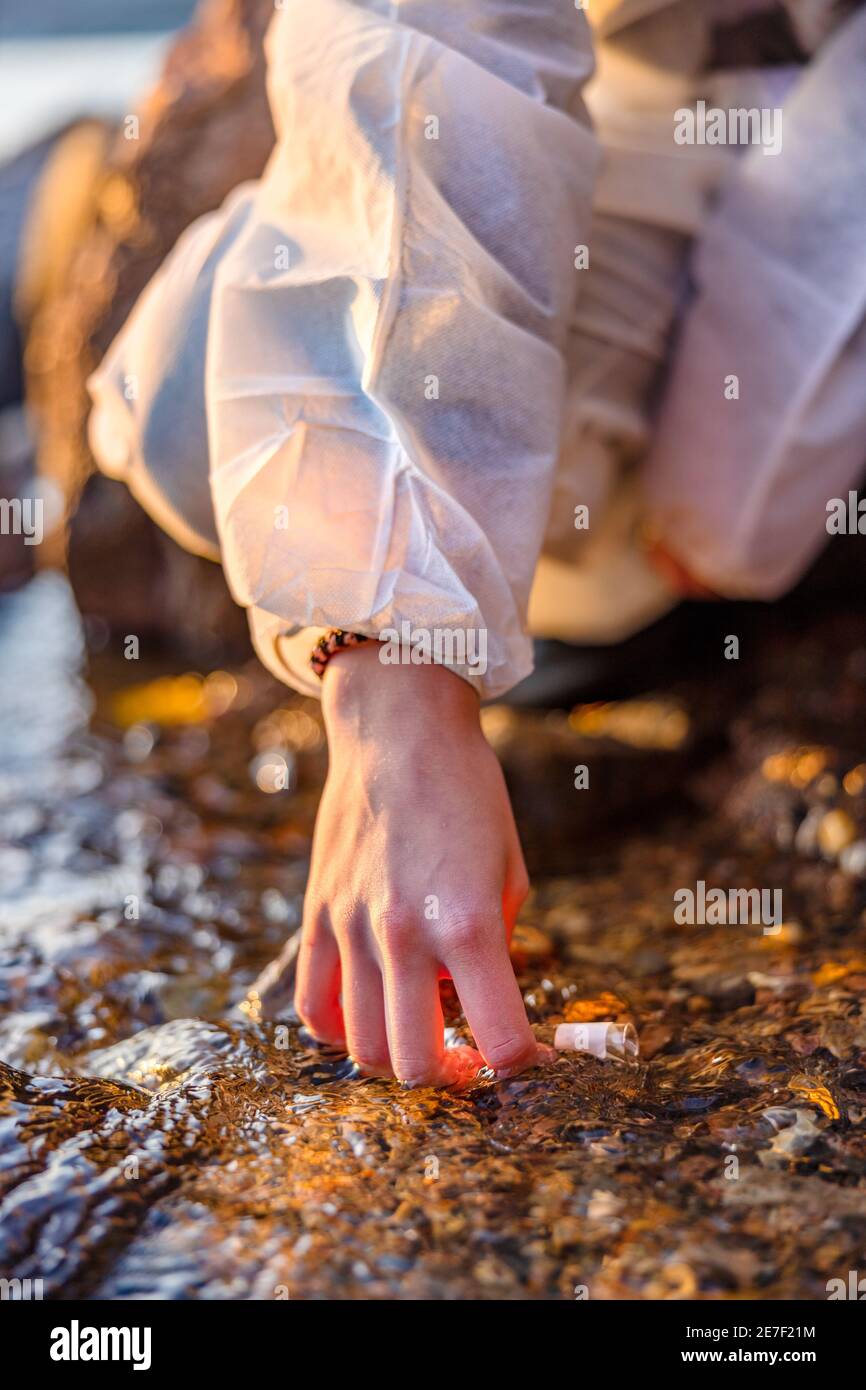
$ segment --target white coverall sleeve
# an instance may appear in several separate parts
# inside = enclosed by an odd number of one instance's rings
[[[782,107],[781,152],[772,156],[758,147],[743,156],[701,238],[694,268],[696,294],[679,341],[643,479],[650,523],[671,551],[696,577],[726,597],[774,598],[793,585],[827,540],[828,502],[857,487],[866,466],[866,258],[864,254],[866,167],[866,11],[860,9],[825,43]]]
[[[308,656],[321,627],[338,626],[376,636],[385,631],[459,634],[447,661],[485,697],[501,694],[531,670],[531,644],[524,628],[528,595],[544,531],[559,444],[564,388],[563,344],[576,285],[575,246],[587,240],[596,150],[579,93],[592,68],[589,33],[581,12],[563,0],[283,0],[268,35],[268,85],[279,141],[238,233],[215,268],[205,376],[212,496],[223,564],[235,599],[247,609],[262,660],[300,690],[317,691]]]

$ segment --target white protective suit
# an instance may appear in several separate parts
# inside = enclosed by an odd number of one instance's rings
[[[597,0],[591,9],[601,68],[587,95],[599,137],[591,135],[581,93],[593,65],[584,15],[561,0],[282,0],[268,36],[268,82],[278,141],[264,176],[189,229],[141,299],[92,382],[91,442],[103,471],[125,479],[154,517],[188,548],[222,561],[235,599],[247,608],[261,659],[298,689],[317,692],[307,657],[322,627],[338,626],[377,635],[385,628],[486,629],[487,672],[455,667],[487,697],[501,694],[531,670],[527,604],[532,632],[572,639],[613,640],[658,615],[675,600],[631,540],[640,515],[696,576],[722,593],[773,596],[801,574],[823,540],[827,498],[857,483],[866,450],[866,261],[863,256],[866,147],[866,11],[846,23],[805,71],[706,72],[707,33],[720,14],[750,8],[740,0]],[[786,96],[783,154],[673,143],[673,112],[701,97],[721,105],[773,105]],[[659,375],[684,303],[688,250],[699,231],[695,301],[687,306],[657,424],[651,428]],[[724,378],[734,371],[743,383],[739,402],[724,399]],[[575,530],[575,506],[589,506],[590,529]],[[589,245],[589,270],[575,268],[581,245]]]

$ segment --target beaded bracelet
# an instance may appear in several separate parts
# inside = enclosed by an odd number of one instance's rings
[[[356,647],[370,640],[367,635],[346,631],[341,629],[331,628],[316,642],[310,657],[310,665],[318,677],[322,678],[326,667],[333,656],[341,650]]]

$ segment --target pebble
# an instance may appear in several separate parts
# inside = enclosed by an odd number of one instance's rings
[[[841,869],[846,873],[855,877],[866,877],[866,840],[861,839],[849,844],[840,852],[839,861]]]
[[[856,826],[849,814],[841,809],[835,809],[826,813],[821,820],[817,832],[818,844],[823,854],[830,858],[835,858],[856,839]]]

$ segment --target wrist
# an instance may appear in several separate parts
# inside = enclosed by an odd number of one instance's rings
[[[382,733],[391,739],[409,734],[433,733],[440,722],[464,724],[467,729],[480,728],[478,696],[469,684],[445,666],[434,664],[415,665],[381,662],[382,643],[372,640],[363,645],[340,652],[330,660],[322,678],[322,712],[329,740],[345,735],[370,738]]]

